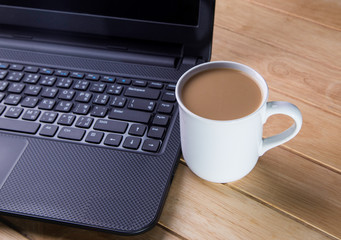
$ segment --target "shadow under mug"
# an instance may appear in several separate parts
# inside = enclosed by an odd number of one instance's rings
[[[219,183],[225,183],[234,181],[240,179],[249,173],[257,163],[259,156],[263,155],[266,151],[288,141],[297,135],[301,128],[302,124],[302,117],[301,113],[297,107],[291,103],[280,101],[267,102],[269,90],[265,81],[259,73],[247,66],[239,63],[227,61],[215,61],[206,63],[193,67],[182,75],[176,86],[176,97],[179,106],[180,124],[181,142],[182,154],[189,168],[198,176],[209,181]],[[221,68],[235,69],[244,72],[256,82],[262,91],[262,102],[258,109],[248,115],[238,119],[222,121],[208,119],[197,115],[191,112],[182,102],[182,92],[184,84],[196,74],[209,69],[216,69]],[[263,125],[270,116],[276,114],[283,114],[291,117],[294,121],[293,125],[281,133],[267,138],[262,138],[263,130]]]

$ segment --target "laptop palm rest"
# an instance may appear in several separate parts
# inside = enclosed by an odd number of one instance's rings
[[[0,136],[0,154],[1,152],[0,159],[0,190],[7,178],[10,174],[19,159],[26,148],[28,144],[28,140],[3,136]]]

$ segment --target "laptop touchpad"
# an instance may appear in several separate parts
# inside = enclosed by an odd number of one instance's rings
[[[28,140],[3,136],[0,136],[0,190],[3,185],[13,169],[15,165],[28,145]]]

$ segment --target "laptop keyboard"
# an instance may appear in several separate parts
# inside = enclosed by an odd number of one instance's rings
[[[172,122],[176,102],[174,90],[175,84],[147,80],[133,79],[122,77],[64,70],[33,66],[25,66],[20,64],[0,63],[0,130],[8,131],[41,137],[58,139],[64,141],[74,141],[86,144],[142,152],[157,153],[165,143],[166,136]]]

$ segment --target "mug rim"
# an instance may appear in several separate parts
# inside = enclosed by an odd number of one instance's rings
[[[264,79],[257,71],[250,67],[244,64],[232,61],[212,61],[197,65],[191,68],[184,73],[177,82],[175,92],[177,102],[181,109],[191,116],[199,120],[217,123],[233,123],[249,119],[258,113],[264,106],[267,102],[269,93],[268,85]],[[253,73],[258,80],[262,81],[265,87],[259,86],[261,88],[262,94],[264,93],[263,97],[262,102],[256,110],[249,114],[240,118],[233,119],[229,120],[216,120],[203,117],[196,114],[189,110],[183,103],[180,96],[180,85],[184,85],[183,81],[186,81],[196,74],[199,73],[201,68],[205,68],[205,70],[218,68],[235,69],[240,70],[247,74],[247,72],[236,67],[237,66],[248,71]],[[233,67],[211,67],[217,65],[230,65],[235,67]],[[255,76],[247,75],[253,79],[255,79]],[[193,73],[193,75],[190,74]]]

